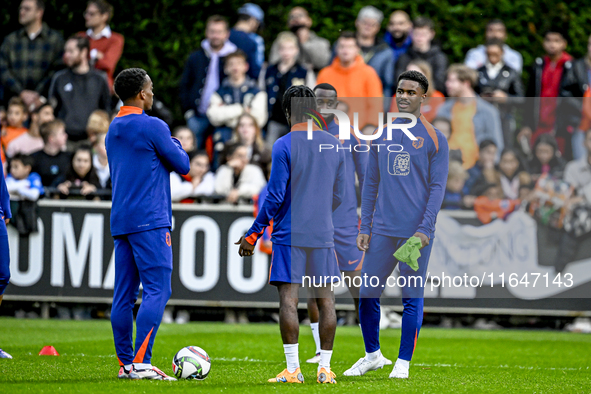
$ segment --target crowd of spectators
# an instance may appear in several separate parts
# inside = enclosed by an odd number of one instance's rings
[[[172,200],[182,202],[224,200],[230,203],[250,201],[258,195],[269,177],[272,144],[289,131],[281,104],[283,94],[290,86],[328,83],[335,87],[345,109],[351,104],[346,98],[380,98],[378,109],[370,99],[359,115],[359,129],[370,134],[378,126],[372,116],[380,112],[398,112],[394,99],[397,76],[405,70],[416,70],[426,75],[430,85],[421,113],[448,138],[451,158],[444,209],[474,209],[485,224],[520,207],[534,214],[548,204],[562,213],[560,226],[580,226],[572,212],[591,205],[591,105],[582,97],[591,98],[591,36],[586,56],[575,60],[567,51],[568,33],[556,27],[543,32],[543,50],[531,65],[524,64],[522,54],[506,44],[510,34],[502,20],[492,20],[486,25],[485,42],[466,52],[464,63],[449,65],[447,53],[437,44],[436,26],[427,16],[410,17],[404,10],[393,10],[386,22],[383,11],[371,6],[361,8],[349,31],[343,31],[333,45],[314,31],[314,22],[307,10],[297,5],[288,12],[286,30],[267,44],[260,35],[266,13],[256,4],[246,3],[229,17],[237,21],[232,27],[225,16],[213,15],[207,18],[203,41],[187,57],[179,83],[179,99],[185,122],[172,131],[192,158],[189,175],[171,174]],[[110,121],[120,105],[112,89],[118,61],[124,53],[124,37],[110,29],[114,9],[105,0],[90,0],[83,15],[87,30],[64,40],[60,32],[43,23],[45,4],[42,0],[22,0],[18,17],[23,28],[6,36],[0,48],[0,89],[2,100],[2,162],[10,175],[11,195],[15,201],[37,200],[40,196],[59,198],[108,199],[110,187],[108,162],[104,142]],[[172,125],[166,106],[175,103],[158,103],[156,114]],[[528,83],[524,84],[521,72],[531,66]]]

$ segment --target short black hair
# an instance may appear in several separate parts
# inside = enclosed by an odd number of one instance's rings
[[[254,18],[250,15],[246,14],[238,14],[237,22],[238,21],[248,21],[252,18]]]
[[[340,40],[341,38],[348,39],[354,39],[357,46],[359,46],[358,41],[357,43],[357,38],[356,34],[352,31],[342,31],[340,34],[338,39]]]
[[[317,107],[315,99],[316,97],[313,91],[305,85],[295,85],[287,89],[283,96],[282,105],[282,109],[289,124],[291,124],[292,115],[297,121],[309,118],[309,116],[305,114],[310,110],[317,111]],[[292,106],[292,99],[299,99]]]
[[[124,102],[134,97],[141,92],[146,82],[147,76],[147,72],[141,68],[128,68],[119,73],[114,82],[114,90],[118,97]]]
[[[204,150],[194,150],[188,153],[189,161],[192,161],[194,158],[202,156],[206,157],[209,164],[209,157],[208,153]]]
[[[49,107],[54,111],[55,109],[52,104],[48,101],[44,103],[43,103],[37,107],[31,112],[34,114],[39,114],[43,108],[48,107]]]
[[[34,159],[31,156],[22,154],[23,153],[18,153],[14,155],[10,161],[11,164],[14,161],[19,161],[25,166],[29,166],[33,167],[34,163]]]
[[[79,50],[82,51],[83,49],[87,49],[88,53],[90,52],[90,44],[89,39],[85,36],[74,35],[70,37],[69,37],[67,41],[76,41],[76,45]]]
[[[316,85],[313,90],[315,94],[318,89],[333,91],[335,92],[335,95],[338,95],[336,88],[334,88],[331,84],[327,83],[323,83]]]
[[[247,146],[240,143],[235,143],[237,144],[230,144],[227,146],[226,157],[231,157],[238,149],[242,147],[246,147]]]
[[[212,23],[224,23],[227,31],[229,29],[229,25],[228,20],[224,17],[220,15],[215,14],[207,18],[206,23],[206,28]]]
[[[109,19],[108,17],[107,23],[109,23],[113,15],[113,6],[106,1],[104,0],[89,0],[87,4],[87,6],[91,5],[91,4],[95,5],[100,13],[103,14],[108,13],[109,15]]]
[[[498,147],[496,143],[493,141],[489,139],[484,139],[479,145],[479,151],[481,151],[490,146]]]
[[[43,0],[32,0],[35,2],[36,6],[39,10],[44,11],[45,9],[45,1]]]
[[[423,90],[423,94],[427,93],[429,86],[429,81],[423,73],[414,70],[405,71],[399,75],[397,82],[397,87],[401,80],[408,80],[417,82]]]
[[[226,64],[230,59],[235,58],[242,58],[246,63],[248,60],[247,56],[245,52],[239,49],[237,49],[237,50],[227,55],[224,59],[224,64]]]
[[[502,20],[498,18],[494,18],[496,19],[492,19],[487,22],[486,27],[487,28],[492,25],[499,24],[503,25],[506,29],[506,26],[503,20]]]
[[[434,24],[432,20],[426,17],[417,17],[413,22],[413,28],[429,28],[430,30],[434,30]]]
[[[557,25],[553,25],[548,28],[544,30],[543,37],[546,38],[548,34],[557,34],[561,36],[565,41],[569,41],[568,29],[563,26]]]

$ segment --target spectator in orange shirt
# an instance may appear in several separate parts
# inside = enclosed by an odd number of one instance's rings
[[[103,71],[107,74],[109,86],[113,94],[113,77],[116,66],[122,54],[124,45],[124,37],[118,33],[112,32],[109,23],[113,15],[113,7],[107,2],[103,0],[90,0],[84,13],[85,23],[88,30],[79,34],[88,36],[90,44],[90,64],[99,70]]]
[[[500,151],[504,146],[503,135],[499,111],[493,105],[479,97],[474,90],[477,80],[477,73],[463,64],[454,64],[448,69],[446,82],[447,92],[450,98],[438,108],[437,116],[451,120],[452,130],[449,145],[449,149],[461,149],[464,168],[468,169],[474,166],[478,159],[478,148],[480,143],[487,139],[492,140]]]
[[[9,143],[16,138],[27,132],[27,128],[23,127],[23,125],[26,121],[28,117],[26,106],[23,100],[18,97],[14,97],[9,100],[7,115],[7,121],[8,125],[2,129],[0,139],[2,147],[1,158],[3,164],[5,161],[5,151]]]
[[[342,99],[349,105],[351,125],[353,125],[353,118],[352,113],[357,112],[359,116],[359,131],[366,129],[365,134],[371,134],[378,125],[378,113],[383,111],[383,103],[381,99],[383,91],[381,81],[374,69],[366,64],[359,53],[360,49],[356,39],[355,33],[348,31],[343,31],[338,39],[336,49],[336,56],[331,64],[320,71],[316,84],[329,83],[339,92],[339,97],[348,98],[370,98],[366,100],[352,100]]]
[[[504,219],[518,207],[520,203],[520,200],[514,199],[504,199],[501,187],[498,183],[487,183],[481,188],[480,195],[474,202],[474,209],[478,218],[483,224],[487,224],[498,218]]]
[[[438,108],[445,102],[444,95],[443,93],[435,89],[435,86],[433,82],[432,71],[431,65],[427,62],[423,60],[413,60],[407,65],[406,72],[411,70],[420,72],[426,76],[429,82],[429,88],[427,92],[427,99],[421,104],[421,113],[431,124],[436,117]],[[389,112],[398,112],[395,100],[392,100],[392,104]]]
[[[44,148],[43,140],[40,134],[40,125],[55,119],[53,107],[49,103],[45,103],[34,110],[31,114],[31,119],[28,132],[21,135],[10,142],[6,149],[6,155],[10,158],[18,154],[29,155]]]

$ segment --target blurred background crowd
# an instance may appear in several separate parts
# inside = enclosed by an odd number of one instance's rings
[[[480,37],[480,43],[458,55],[457,47],[445,48],[437,33],[447,28],[411,6],[409,10],[360,4],[355,15],[328,39],[319,31],[327,31],[335,21],[319,15],[316,19],[305,6],[283,8],[283,31],[270,37],[265,24],[280,11],[249,3],[204,16],[200,37],[193,37],[194,47],[182,47],[177,39],[173,51],[184,52],[184,64],[159,62],[153,46],[127,49],[126,42],[138,43],[137,38],[117,32],[117,10],[104,0],[90,0],[79,14],[71,15],[72,4],[53,9],[54,2],[23,0],[3,22],[4,27],[20,25],[16,31],[5,31],[0,51],[0,104],[2,160],[16,214],[15,224],[24,235],[36,226],[30,203],[42,198],[110,199],[109,167],[104,142],[109,123],[121,104],[113,91],[113,80],[122,65],[142,65],[155,81],[156,102],[150,114],[166,121],[191,157],[191,169],[188,175],[171,174],[172,201],[185,203],[202,202],[253,203],[269,177],[272,143],[290,130],[281,109],[282,94],[292,85],[328,83],[335,87],[339,97],[383,98],[383,112],[397,112],[394,96],[398,74],[408,69],[423,72],[431,82],[422,114],[448,137],[451,153],[449,177],[443,209],[474,210],[484,224],[518,209],[526,209],[546,223],[559,229],[565,225],[577,234],[591,232],[591,225],[584,218],[591,200],[591,102],[591,38],[580,31],[586,26],[570,25],[563,19],[548,18],[543,28],[529,25],[541,44],[538,50],[525,53],[510,46],[510,42],[519,41],[503,19],[482,20],[481,31],[463,33]],[[64,38],[74,28],[57,25],[65,9],[81,30]],[[374,116],[361,117],[359,127],[365,134],[375,131]],[[134,60],[138,51],[151,51],[145,65]],[[160,97],[158,89],[164,84],[176,87],[172,96],[169,89]],[[171,69],[176,78],[165,80],[161,69]],[[149,34],[142,23],[135,25],[137,34]],[[585,37],[584,42],[572,42],[570,36]],[[177,25],[180,34],[194,29]],[[570,47],[579,48],[579,54],[570,54]]]

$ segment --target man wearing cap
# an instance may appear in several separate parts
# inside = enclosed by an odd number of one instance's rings
[[[238,19],[236,24],[231,30],[229,40],[245,53],[247,54],[249,67],[248,74],[251,78],[257,80],[264,61],[264,51],[265,49],[264,40],[256,33],[262,24],[264,17],[264,12],[258,5],[251,3],[247,3],[238,9]]]

